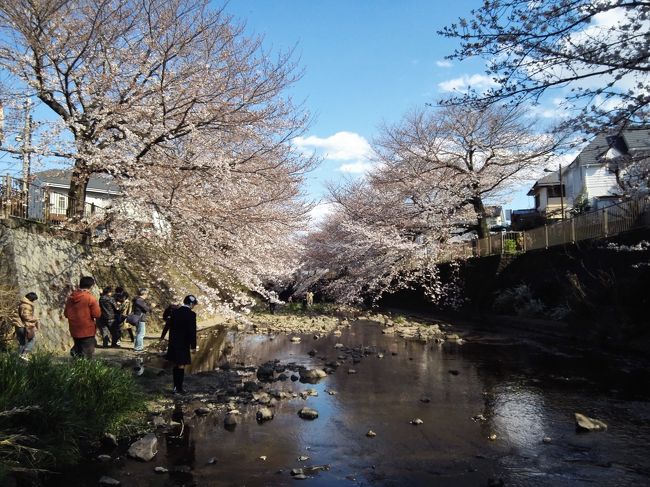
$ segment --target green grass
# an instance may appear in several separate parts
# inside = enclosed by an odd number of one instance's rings
[[[65,362],[57,362],[48,354],[34,354],[29,362],[22,361],[14,354],[0,352],[0,482],[3,474],[15,466],[38,469],[56,469],[75,464],[80,460],[82,449],[108,431],[122,435],[139,426],[144,417],[144,399],[130,374],[101,362],[83,359]]]

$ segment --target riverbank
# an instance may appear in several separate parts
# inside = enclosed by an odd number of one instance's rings
[[[97,349],[97,357],[128,372],[146,396],[149,461],[135,461],[127,451],[141,435],[85,451],[85,461],[72,472],[50,480],[46,485],[78,487],[116,480],[126,487],[140,485],[290,485],[295,477],[306,476],[316,485],[361,484],[408,485],[485,485],[489,478],[522,481],[507,465],[511,461],[515,470],[535,468],[544,480],[538,485],[555,485],[568,479],[589,478],[601,485],[608,485],[619,465],[598,473],[597,462],[612,462],[607,449],[611,443],[633,459],[622,463],[637,469],[648,467],[626,439],[642,418],[650,418],[647,395],[632,373],[569,345],[560,346],[552,340],[490,329],[490,325],[459,320],[390,310],[382,314],[329,315],[303,314],[299,332],[284,333],[297,318],[288,313],[252,315],[247,326],[211,327],[200,331],[199,349],[186,376],[187,396],[171,396],[171,370],[161,356],[164,343],[150,336],[147,354],[136,354],[127,349]],[[542,466],[532,467],[525,458],[541,458],[540,462],[560,461],[554,455],[573,456],[576,442],[591,451],[580,466],[569,463],[560,479]],[[590,439],[570,433],[575,412],[602,419],[615,430]],[[640,442],[650,447],[650,432],[640,431]],[[632,417],[622,417],[615,411],[629,410]],[[548,403],[561,402],[549,410]],[[550,437],[550,448],[543,440]]]

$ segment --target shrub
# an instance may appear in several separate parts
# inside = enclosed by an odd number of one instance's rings
[[[519,316],[530,317],[541,316],[544,312],[544,304],[538,299],[534,298],[528,284],[520,284],[520,285],[497,292],[493,302],[493,307],[497,312],[508,313],[513,313]]]
[[[0,353],[0,473],[19,465],[25,468],[54,469],[74,464],[79,460],[82,447],[95,440],[104,432],[124,433],[139,423],[144,416],[144,400],[131,375],[121,370],[98,361],[79,360],[56,363],[49,354],[33,354],[27,364],[14,354]]]
[[[513,254],[517,253],[518,249],[517,248],[517,243],[515,240],[511,239],[507,239],[503,241],[503,252],[507,254]]]
[[[18,301],[17,297],[19,293],[15,287],[5,284],[0,284],[0,351],[5,351],[12,347],[14,333],[13,316],[16,312],[18,305]],[[4,274],[0,276],[0,283],[5,282],[7,279]]]

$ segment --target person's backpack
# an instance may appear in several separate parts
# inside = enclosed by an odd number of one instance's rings
[[[135,326],[136,325],[140,322],[141,318],[141,314],[133,313],[126,315],[126,320],[125,320],[127,323]]]

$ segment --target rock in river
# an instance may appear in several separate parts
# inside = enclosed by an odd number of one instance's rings
[[[128,450],[128,456],[137,459],[145,461],[149,461],[153,459],[157,452],[157,443],[158,441],[154,433],[150,433],[133,443]]]
[[[607,429],[607,424],[597,419],[591,418],[579,413],[575,413],[576,429],[583,431],[601,431]]]
[[[414,425],[419,425],[423,424],[423,420],[420,419],[420,418],[416,418],[410,421],[410,423]]]
[[[224,426],[229,427],[234,427],[238,424],[237,414],[228,413],[225,417],[224,420]]]
[[[274,415],[270,408],[266,407],[259,409],[256,414],[257,421],[268,421],[273,419]]]
[[[304,368],[299,370],[300,378],[310,380],[323,378],[328,376],[322,369],[308,369]]]
[[[120,481],[110,477],[106,476],[102,476],[99,481],[99,485],[102,486],[118,486],[122,485]]]
[[[318,411],[314,409],[306,407],[304,407],[298,411],[298,414],[301,418],[306,419],[312,420],[317,418],[318,416]]]

